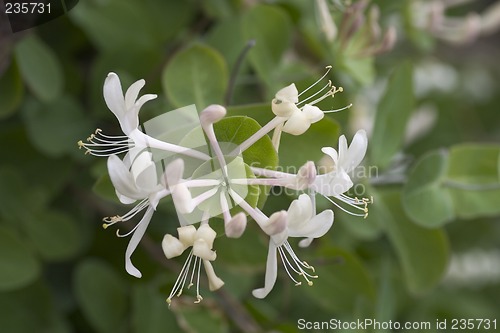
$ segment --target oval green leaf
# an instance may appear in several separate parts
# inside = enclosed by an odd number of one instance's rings
[[[40,267],[39,263],[32,252],[28,248],[25,243],[21,241],[14,231],[6,227],[0,226],[0,292],[13,290],[21,288],[33,282],[38,276],[40,272]]]
[[[410,173],[408,180],[403,189],[402,198],[403,207],[410,218],[416,223],[422,226],[434,228],[440,226],[454,218],[454,206],[449,191],[441,186],[448,166],[448,156],[447,152],[442,150],[428,153],[421,158],[416,164]]]
[[[54,100],[61,95],[63,88],[63,82],[64,80],[63,73],[56,55],[44,42],[35,35],[32,34],[27,36],[17,43],[14,50],[17,62],[22,76],[27,85],[38,98],[46,102]]]
[[[409,290],[415,294],[419,294],[430,291],[441,279],[446,271],[448,263],[450,249],[447,236],[443,229],[430,229],[419,226],[411,222],[406,216],[402,207],[400,195],[399,191],[388,191],[381,192],[376,201],[384,210],[382,222],[391,242],[395,249],[403,270],[403,275]]]
[[[207,46],[196,44],[176,54],[163,71],[162,82],[164,90],[174,106],[179,107],[195,104],[199,111],[211,104],[223,104],[223,100],[227,85],[228,75],[227,66],[223,57],[215,50]]]
[[[277,69],[282,59],[283,54],[290,44],[291,38],[291,26],[289,18],[283,10],[276,6],[262,5],[256,5],[246,12],[243,17],[242,22],[243,39],[246,41],[255,40],[256,44],[249,53],[249,60],[259,76],[265,82],[270,84]]]
[[[35,215],[34,217],[24,222],[23,227],[34,247],[40,254],[45,259],[49,261],[59,261],[68,259],[77,254],[81,244],[81,239],[78,228],[75,221],[67,214],[57,211],[45,211]]]
[[[76,268],[74,284],[77,299],[87,320],[97,332],[104,333],[122,332],[124,327],[127,323],[126,318],[126,312],[128,304],[127,293],[122,281],[112,268],[103,262],[91,259],[87,259]]]
[[[24,89],[20,75],[16,64],[13,62],[4,74],[0,76],[0,119],[6,118],[15,112],[19,105],[21,101],[23,95]]]
[[[395,70],[390,79],[384,94],[378,106],[375,121],[373,133],[370,144],[371,162],[381,168],[387,167],[393,157],[401,148],[403,143],[407,122],[414,107],[414,100],[412,71],[412,66],[410,62],[405,62]]]

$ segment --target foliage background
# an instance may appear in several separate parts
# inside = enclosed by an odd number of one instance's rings
[[[431,32],[414,25],[416,0],[372,0],[380,9],[380,26],[395,26],[399,37],[393,50],[375,56],[366,52],[372,44],[365,40],[371,26],[365,25],[342,43],[340,37],[328,42],[311,1],[241,1],[83,0],[69,14],[35,28],[12,34],[5,17],[1,15],[0,54],[0,323],[1,332],[166,332],[297,331],[297,320],[317,321],[374,318],[380,321],[431,321],[455,318],[487,318],[500,320],[500,246],[500,186],[499,169],[500,135],[499,34],[484,35],[459,46],[444,42]],[[280,154],[280,165],[301,165],[307,159],[319,160],[321,146],[334,146],[340,132],[351,138],[356,129],[365,128],[371,133],[366,166],[377,166],[377,173],[359,180],[375,199],[367,219],[355,219],[337,210],[333,230],[310,248],[300,251],[300,256],[315,266],[320,277],[312,288],[297,287],[282,273],[275,288],[265,301],[252,298],[251,290],[262,285],[267,240],[252,227],[237,241],[218,238],[216,269],[227,285],[218,293],[204,292],[205,300],[196,306],[188,295],[169,310],[165,301],[182,262],[165,260],[158,245],[164,233],[174,233],[178,219],[170,206],[163,203],[134,259],[144,276],[139,280],[127,275],[122,264],[127,240],[116,238],[110,230],[102,231],[100,219],[124,211],[117,205],[105,177],[105,160],[87,156],[77,149],[76,142],[87,137],[97,126],[118,134],[117,123],[102,101],[102,85],[108,71],[117,72],[127,85],[142,77],[148,82],[143,91],[161,95],[141,111],[142,122],[176,107],[196,103],[199,109],[214,102],[229,105],[229,114],[249,114],[262,124],[272,116],[269,103],[276,90],[295,81],[302,89],[314,81],[328,64],[335,66],[330,79],[345,90],[323,108],[355,103],[351,109],[312,126],[307,134],[298,138],[285,137]],[[234,84],[232,100],[227,104],[228,81],[239,55],[252,38],[257,42],[244,59]],[[494,1],[471,1],[446,12],[457,19],[472,11],[484,12]],[[265,209],[283,209],[291,199],[286,196],[270,197]],[[338,26],[344,12],[340,5],[331,11]]]

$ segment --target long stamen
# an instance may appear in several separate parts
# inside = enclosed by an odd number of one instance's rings
[[[193,255],[191,250],[181,270],[171,291],[171,292],[166,301],[170,308],[172,298],[176,295],[179,290],[179,286],[180,288],[181,286],[180,291],[182,291],[185,281],[183,284],[182,281],[183,279],[184,281],[185,271],[189,271],[190,262]],[[180,296],[180,294],[176,296]]]
[[[305,261],[300,260],[287,240],[284,244],[284,245],[291,257],[298,267],[302,266],[303,267],[312,271],[312,272],[316,272],[314,267],[310,265]],[[318,278],[318,276],[309,274],[301,269],[302,272],[308,276],[312,278]]]
[[[297,102],[297,106],[304,104],[309,100],[313,98],[319,94],[326,89],[331,87],[331,81],[329,81],[325,86],[318,91],[312,95],[303,100],[298,103]],[[330,92],[330,91],[326,93],[327,94],[331,93]]]
[[[124,153],[134,146],[134,142],[126,136],[111,136],[103,134],[102,130],[98,129],[87,138],[87,143],[84,143],[81,139],[78,143],[79,149],[84,148],[86,149],[85,154],[90,154],[94,156],[101,157],[109,156],[115,154],[119,154]]]
[[[124,215],[122,216],[118,216],[107,217],[103,218],[103,223],[102,227],[105,229],[112,225],[117,224],[115,223],[121,222],[128,221],[149,205],[149,199],[145,198]]]
[[[335,109],[326,111],[323,111],[323,113],[333,113],[338,112],[351,108],[353,104],[352,103],[348,105],[339,109]]]
[[[326,70],[325,74],[314,83],[299,94],[298,97],[302,96],[301,95],[309,90],[317,84],[326,77],[332,68],[332,66],[330,65],[328,66],[326,66],[327,72]]]
[[[365,213],[363,214],[355,213],[348,210],[341,206],[330,198],[326,196],[324,196],[326,199],[343,211],[349,214],[354,216],[358,216],[366,218],[368,215],[368,210],[365,206],[365,208],[362,208],[346,202],[348,204],[356,209],[361,210]],[[337,198],[343,201],[340,197],[335,197]]]
[[[200,281],[200,277],[201,265],[202,261],[201,258],[197,257],[198,261],[197,279],[197,284],[196,291],[197,295],[196,296],[197,300],[193,303],[200,303],[203,299],[203,298],[200,294],[199,289]]]
[[[312,287],[313,283],[310,279],[318,278],[318,276],[307,273],[304,268],[312,270],[314,273],[314,268],[298,258],[290,244],[286,240],[283,245],[278,248],[284,266],[286,271],[289,276],[297,285],[301,285],[301,283],[294,279],[291,274],[289,268],[294,272],[305,279],[308,285]],[[288,257],[289,254],[290,260]]]
[[[280,258],[287,274],[290,278],[295,284],[295,286],[300,286],[302,283],[296,280],[295,279],[291,274],[289,271],[288,267],[289,265],[288,260],[286,264],[284,258],[286,258],[285,254],[283,253],[283,249],[280,247],[278,247],[278,251],[280,256]],[[288,262],[288,266],[287,264]]]

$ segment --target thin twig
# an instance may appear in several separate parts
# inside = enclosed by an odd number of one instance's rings
[[[244,48],[238,57],[236,62],[232,70],[230,79],[227,90],[225,96],[225,105],[227,106],[231,104],[235,85],[237,76],[243,62],[243,61],[250,50],[250,49],[256,45],[256,41],[254,40],[249,40]]]

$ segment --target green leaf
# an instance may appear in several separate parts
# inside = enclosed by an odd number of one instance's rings
[[[370,143],[371,155],[371,162],[381,168],[387,167],[393,157],[402,147],[407,122],[414,107],[413,87],[412,78],[412,66],[410,62],[405,62],[396,69],[390,79],[385,92],[378,106],[375,121],[372,138]]]
[[[27,100],[22,108],[23,114],[29,137],[33,145],[43,153],[52,156],[61,156],[66,153],[81,157],[83,153],[77,149],[77,142],[89,136],[89,128],[92,128],[90,121],[85,115],[79,103],[71,97],[65,96],[49,104],[43,104],[31,99]]]
[[[363,301],[372,304],[375,299],[375,289],[374,282],[367,271],[358,258],[351,253],[339,248],[330,246],[326,246],[320,250],[320,255],[324,258],[329,258],[329,264],[316,267],[315,274],[320,277],[314,280],[314,285],[306,291],[321,305],[328,310],[346,314],[354,311],[357,304]]]
[[[0,292],[18,289],[23,287],[33,282],[40,275],[40,267],[39,263],[32,252],[28,248],[25,243],[21,240],[15,232],[9,228],[0,225]]]
[[[32,218],[35,213],[41,211],[44,207],[46,203],[46,196],[45,192],[33,186],[30,188],[23,175],[11,167],[2,167],[0,170],[0,178],[2,186],[0,186],[0,216],[4,221],[16,226],[17,227],[19,222],[27,221],[28,219]]]
[[[173,37],[186,27],[193,13],[190,1],[161,1],[157,0],[131,1],[109,0],[111,1],[85,1],[78,4],[69,14],[70,18],[84,31],[98,48],[104,51],[114,50],[121,48],[124,52],[132,47],[138,49],[150,49],[161,46],[166,40]]]
[[[282,59],[284,53],[289,46],[291,39],[291,23],[286,13],[278,7],[266,5],[256,5],[244,13],[242,20],[243,39],[246,41],[255,40],[256,44],[249,53],[249,59],[253,67],[261,79],[268,84],[272,85],[272,82]]]
[[[340,127],[337,122],[329,118],[325,118],[314,124],[303,134],[299,136],[290,135],[286,133],[282,133],[279,153],[281,166],[295,168],[292,172],[296,173],[298,169],[308,161],[313,161],[318,162],[324,155],[320,149],[326,146],[335,147],[338,140]]]
[[[255,120],[249,117],[236,116],[232,117],[227,117],[214,124],[214,130],[223,151],[229,150],[242,143],[252,135],[258,131],[261,127]],[[253,167],[267,168],[272,169],[276,168],[278,164],[278,157],[271,140],[269,136],[265,135],[242,153],[243,158],[245,163]]]
[[[227,111],[227,116],[246,116],[251,118],[255,120],[262,126],[263,126],[273,119],[275,116],[272,112],[270,101],[269,103],[261,103],[242,105],[228,106]]]
[[[165,296],[161,294],[156,286],[148,284],[139,284],[134,287],[132,294],[132,324],[133,332],[138,333],[163,333],[169,331],[178,330],[178,329],[173,312],[168,310],[168,306],[165,300]]]
[[[223,315],[223,314],[213,307],[204,306],[203,302],[200,304],[196,304],[189,306],[184,306],[181,308],[172,310],[175,314],[179,323],[183,323],[182,327],[188,332],[219,333],[229,332],[228,324]]]
[[[76,295],[78,301],[86,318],[95,330],[100,333],[117,332],[123,331],[126,324],[127,296],[126,290],[122,281],[112,268],[105,263],[94,259],[89,259],[79,264],[75,272],[75,278],[74,283]]]
[[[64,80],[63,73],[58,60],[54,52],[40,39],[35,35],[31,34],[19,41],[16,45],[14,51],[19,68],[24,81],[36,96],[40,99],[47,102],[52,101],[61,95],[63,88],[63,84]]]
[[[40,254],[43,258],[49,261],[59,261],[68,259],[76,255],[81,246],[81,239],[78,227],[76,223],[71,217],[64,213],[56,211],[46,211],[37,214],[23,224],[25,230],[34,247]]]
[[[498,164],[500,153],[500,146],[496,145],[464,144],[453,146],[450,150],[449,165],[445,185],[449,191],[453,200],[457,216],[463,218],[472,218],[484,216],[494,216],[500,214],[500,207],[497,200],[500,196],[500,183],[498,177]]]
[[[179,107],[195,104],[200,111],[211,104],[223,104],[223,100],[227,85],[228,75],[227,66],[223,57],[215,50],[207,46],[196,44],[176,54],[163,71],[162,80],[163,88],[174,106]]]
[[[2,332],[11,333],[65,333],[72,332],[66,326],[62,317],[62,313],[57,312],[52,300],[51,289],[40,282],[36,282],[22,289],[0,293],[0,322],[2,325]]]
[[[341,58],[343,59],[342,67],[346,70],[359,82],[364,85],[368,85],[372,83],[375,77],[375,71],[373,58],[369,57],[365,58],[353,57],[346,56]]]
[[[449,245],[447,237],[443,229],[429,229],[418,226],[410,221],[405,215],[401,203],[399,191],[386,191],[376,198],[376,203],[385,209],[385,213],[382,222],[391,242],[395,249],[402,267],[405,280],[410,291],[415,294],[419,294],[431,290],[442,278],[446,270],[449,257]]]
[[[450,150],[449,163],[449,167],[447,171],[447,179],[464,184],[486,184],[499,183],[499,171],[500,145],[486,144],[461,144],[453,146]]]
[[[19,105],[21,101],[24,91],[22,81],[16,64],[13,62],[7,70],[7,71],[0,76],[0,119],[7,118],[15,112]]]
[[[450,193],[445,189],[441,187],[448,167],[448,152],[439,150],[431,152],[423,156],[416,164],[410,173],[408,180],[403,189],[402,198],[403,207],[410,218],[416,223],[422,226],[434,228],[440,226],[454,218],[454,208]]]

